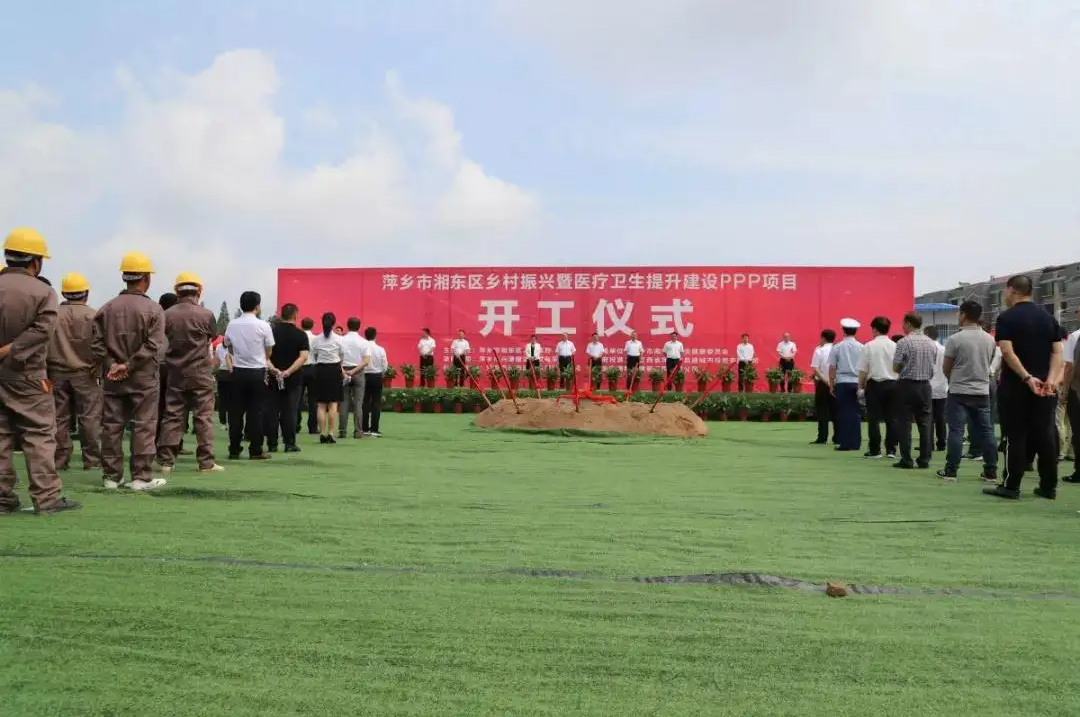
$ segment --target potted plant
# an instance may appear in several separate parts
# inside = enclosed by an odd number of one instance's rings
[[[679,393],[683,392],[686,376],[686,371],[681,368],[677,368],[672,375],[672,386],[675,392]]]
[[[409,364],[405,364],[401,366],[401,372],[403,377],[405,388],[413,388],[416,372],[416,367]]]
[[[469,390],[460,388],[452,391],[450,397],[452,401],[453,411],[456,414],[460,414],[464,412],[465,399],[470,394]]]
[[[777,418],[781,422],[788,422],[792,404],[786,395],[782,395],[774,401],[773,405]]]
[[[421,370],[421,385],[429,389],[433,389],[435,386],[437,371],[434,365],[423,366]]]
[[[777,393],[781,384],[783,381],[783,371],[778,368],[771,368],[767,370],[765,375],[768,387],[770,393]]]
[[[506,373],[511,390],[517,390],[519,386],[522,369],[516,366],[512,366],[507,369]]]
[[[384,383],[385,387],[392,387],[393,382],[397,375],[397,370],[392,365],[388,365],[384,373]]]
[[[603,369],[599,366],[595,366],[591,368],[591,388],[598,391],[602,386],[603,378]]]
[[[789,384],[793,393],[801,393],[805,376],[804,372],[796,368],[791,370],[789,374]]]
[[[574,385],[575,377],[575,366],[572,364],[561,372],[560,383],[562,389],[567,390]]]
[[[753,392],[754,384],[758,377],[757,368],[753,363],[748,363],[742,367],[740,371],[744,387],[744,391],[748,393]]]
[[[473,364],[468,367],[469,376],[473,379],[462,385],[478,387],[480,384],[480,380],[482,373],[481,366]]]
[[[627,391],[636,392],[639,390],[643,373],[646,370],[639,364],[635,369],[627,371],[626,382]]]
[[[716,398],[710,397],[706,400],[711,401],[715,413],[713,413],[718,421],[727,421],[729,416],[730,404],[730,399],[726,397],[721,396]]]
[[[650,382],[652,391],[656,392],[660,391],[665,381],[666,375],[663,369],[657,368],[649,370],[648,375]]]
[[[501,382],[503,375],[502,369],[496,366],[489,368],[488,373],[489,383],[490,387],[497,390],[501,388]]]
[[[732,363],[727,363],[729,364],[722,365],[718,373],[720,380],[721,388],[722,392],[727,393],[731,392],[733,386],[736,378],[736,374]]]
[[[555,390],[560,374],[559,370],[557,366],[547,366],[544,371],[545,374],[546,388],[549,392]]]
[[[749,405],[747,400],[741,396],[731,399],[731,410],[739,421],[747,421],[749,417]]]
[[[444,380],[446,387],[451,388],[456,386],[458,378],[461,374],[461,368],[452,364],[448,364],[443,369]]]
[[[699,393],[703,393],[708,390],[709,383],[713,377],[707,369],[703,367],[694,367],[693,372],[697,386],[697,390]]]
[[[618,382],[622,372],[620,368],[616,366],[610,366],[605,371],[609,391],[614,392],[618,390]]]

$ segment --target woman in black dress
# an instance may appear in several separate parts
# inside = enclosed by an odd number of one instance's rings
[[[342,337],[335,332],[336,316],[328,311],[321,317],[322,332],[311,341],[311,353],[314,357],[315,371],[313,390],[317,407],[317,422],[320,432],[320,443],[334,445],[338,419],[338,405],[344,398],[343,388],[345,375],[342,369],[343,343]]]

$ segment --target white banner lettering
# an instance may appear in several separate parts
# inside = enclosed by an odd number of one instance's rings
[[[680,336],[687,337],[691,335],[694,329],[694,323],[687,321],[683,322],[683,314],[693,313],[692,301],[675,299],[670,305],[659,305],[649,306],[652,313],[652,320],[654,324],[650,332],[654,336],[673,333],[673,331]]]
[[[505,336],[513,336],[513,324],[520,319],[520,315],[514,312],[519,302],[515,300],[482,300],[480,305],[484,312],[478,315],[478,320],[483,321],[484,324],[479,333],[485,337],[492,333],[496,324],[501,322],[502,326],[501,334]]]
[[[538,311],[549,311],[551,315],[551,319],[547,326],[537,326],[535,333],[539,335],[559,335],[564,333],[572,335],[576,333],[576,328],[572,327],[566,327],[562,325],[561,316],[562,311],[574,308],[574,301],[564,301],[550,300],[548,301],[538,301],[537,304]]]
[[[598,302],[592,317],[597,332],[600,336],[607,337],[619,333],[630,334],[629,322],[634,308],[634,303],[618,298],[612,302],[602,299]]]

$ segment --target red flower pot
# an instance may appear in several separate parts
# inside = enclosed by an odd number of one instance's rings
[[[778,384],[770,382],[768,386],[769,390],[769,393],[777,393],[779,388]]]
[[[519,386],[519,378],[509,378],[509,383],[511,390],[517,390]]]
[[[454,413],[459,414],[463,413],[463,404],[460,402],[455,402],[453,407]]]
[[[651,390],[654,392],[659,392],[663,384],[663,380],[651,380]]]
[[[393,408],[394,412],[402,412],[403,410],[403,406],[402,402],[399,401],[394,403]]]
[[[416,413],[420,413],[423,411],[423,407],[421,403],[417,402],[413,404],[413,412]]]
[[[612,379],[608,378],[608,391],[613,392],[618,392],[618,379]]]
[[[496,390],[500,389],[501,379],[497,378],[493,375],[489,375],[489,387]]]
[[[546,390],[551,391],[555,390],[556,382],[554,379],[546,379]]]
[[[763,412],[760,416],[759,421],[762,422],[770,422],[770,418],[768,413]]]
[[[697,392],[704,393],[708,388],[708,382],[704,380],[697,380]]]
[[[437,402],[432,405],[432,412],[442,414],[443,410],[442,404]]]
[[[384,386],[387,387],[392,387],[395,380],[395,378],[392,378],[384,377]]]
[[[682,382],[675,382],[677,383],[673,383],[673,388],[675,392],[679,392],[679,393],[683,392],[684,387],[684,383]]]
[[[787,422],[789,418],[788,413],[784,412],[781,412],[778,414],[778,418],[780,422]]]
[[[725,412],[720,412],[717,417],[717,420],[722,422],[726,422],[728,419],[728,414]]]
[[[722,384],[722,391],[725,393],[730,393],[733,386],[733,382],[729,381],[723,381]]]
[[[486,404],[481,403],[477,403],[474,407],[474,412],[476,413],[480,413],[486,410]]]
[[[413,388],[414,382],[414,378],[405,377],[404,380],[404,384],[405,388]]]
[[[749,414],[748,410],[744,409],[740,409],[737,414],[738,419],[741,421],[747,421]]]
[[[793,392],[796,393],[802,393],[803,389],[803,385],[800,381],[799,383],[795,383],[793,386]]]

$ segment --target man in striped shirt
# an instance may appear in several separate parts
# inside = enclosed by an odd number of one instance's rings
[[[933,449],[933,426],[931,382],[938,356],[938,343],[922,332],[922,318],[916,311],[905,315],[903,324],[906,336],[897,343],[894,359],[894,371],[898,374],[897,400],[900,435],[900,459],[893,467],[902,469],[929,468]],[[916,423],[920,443],[917,461],[912,459],[912,419]]]

